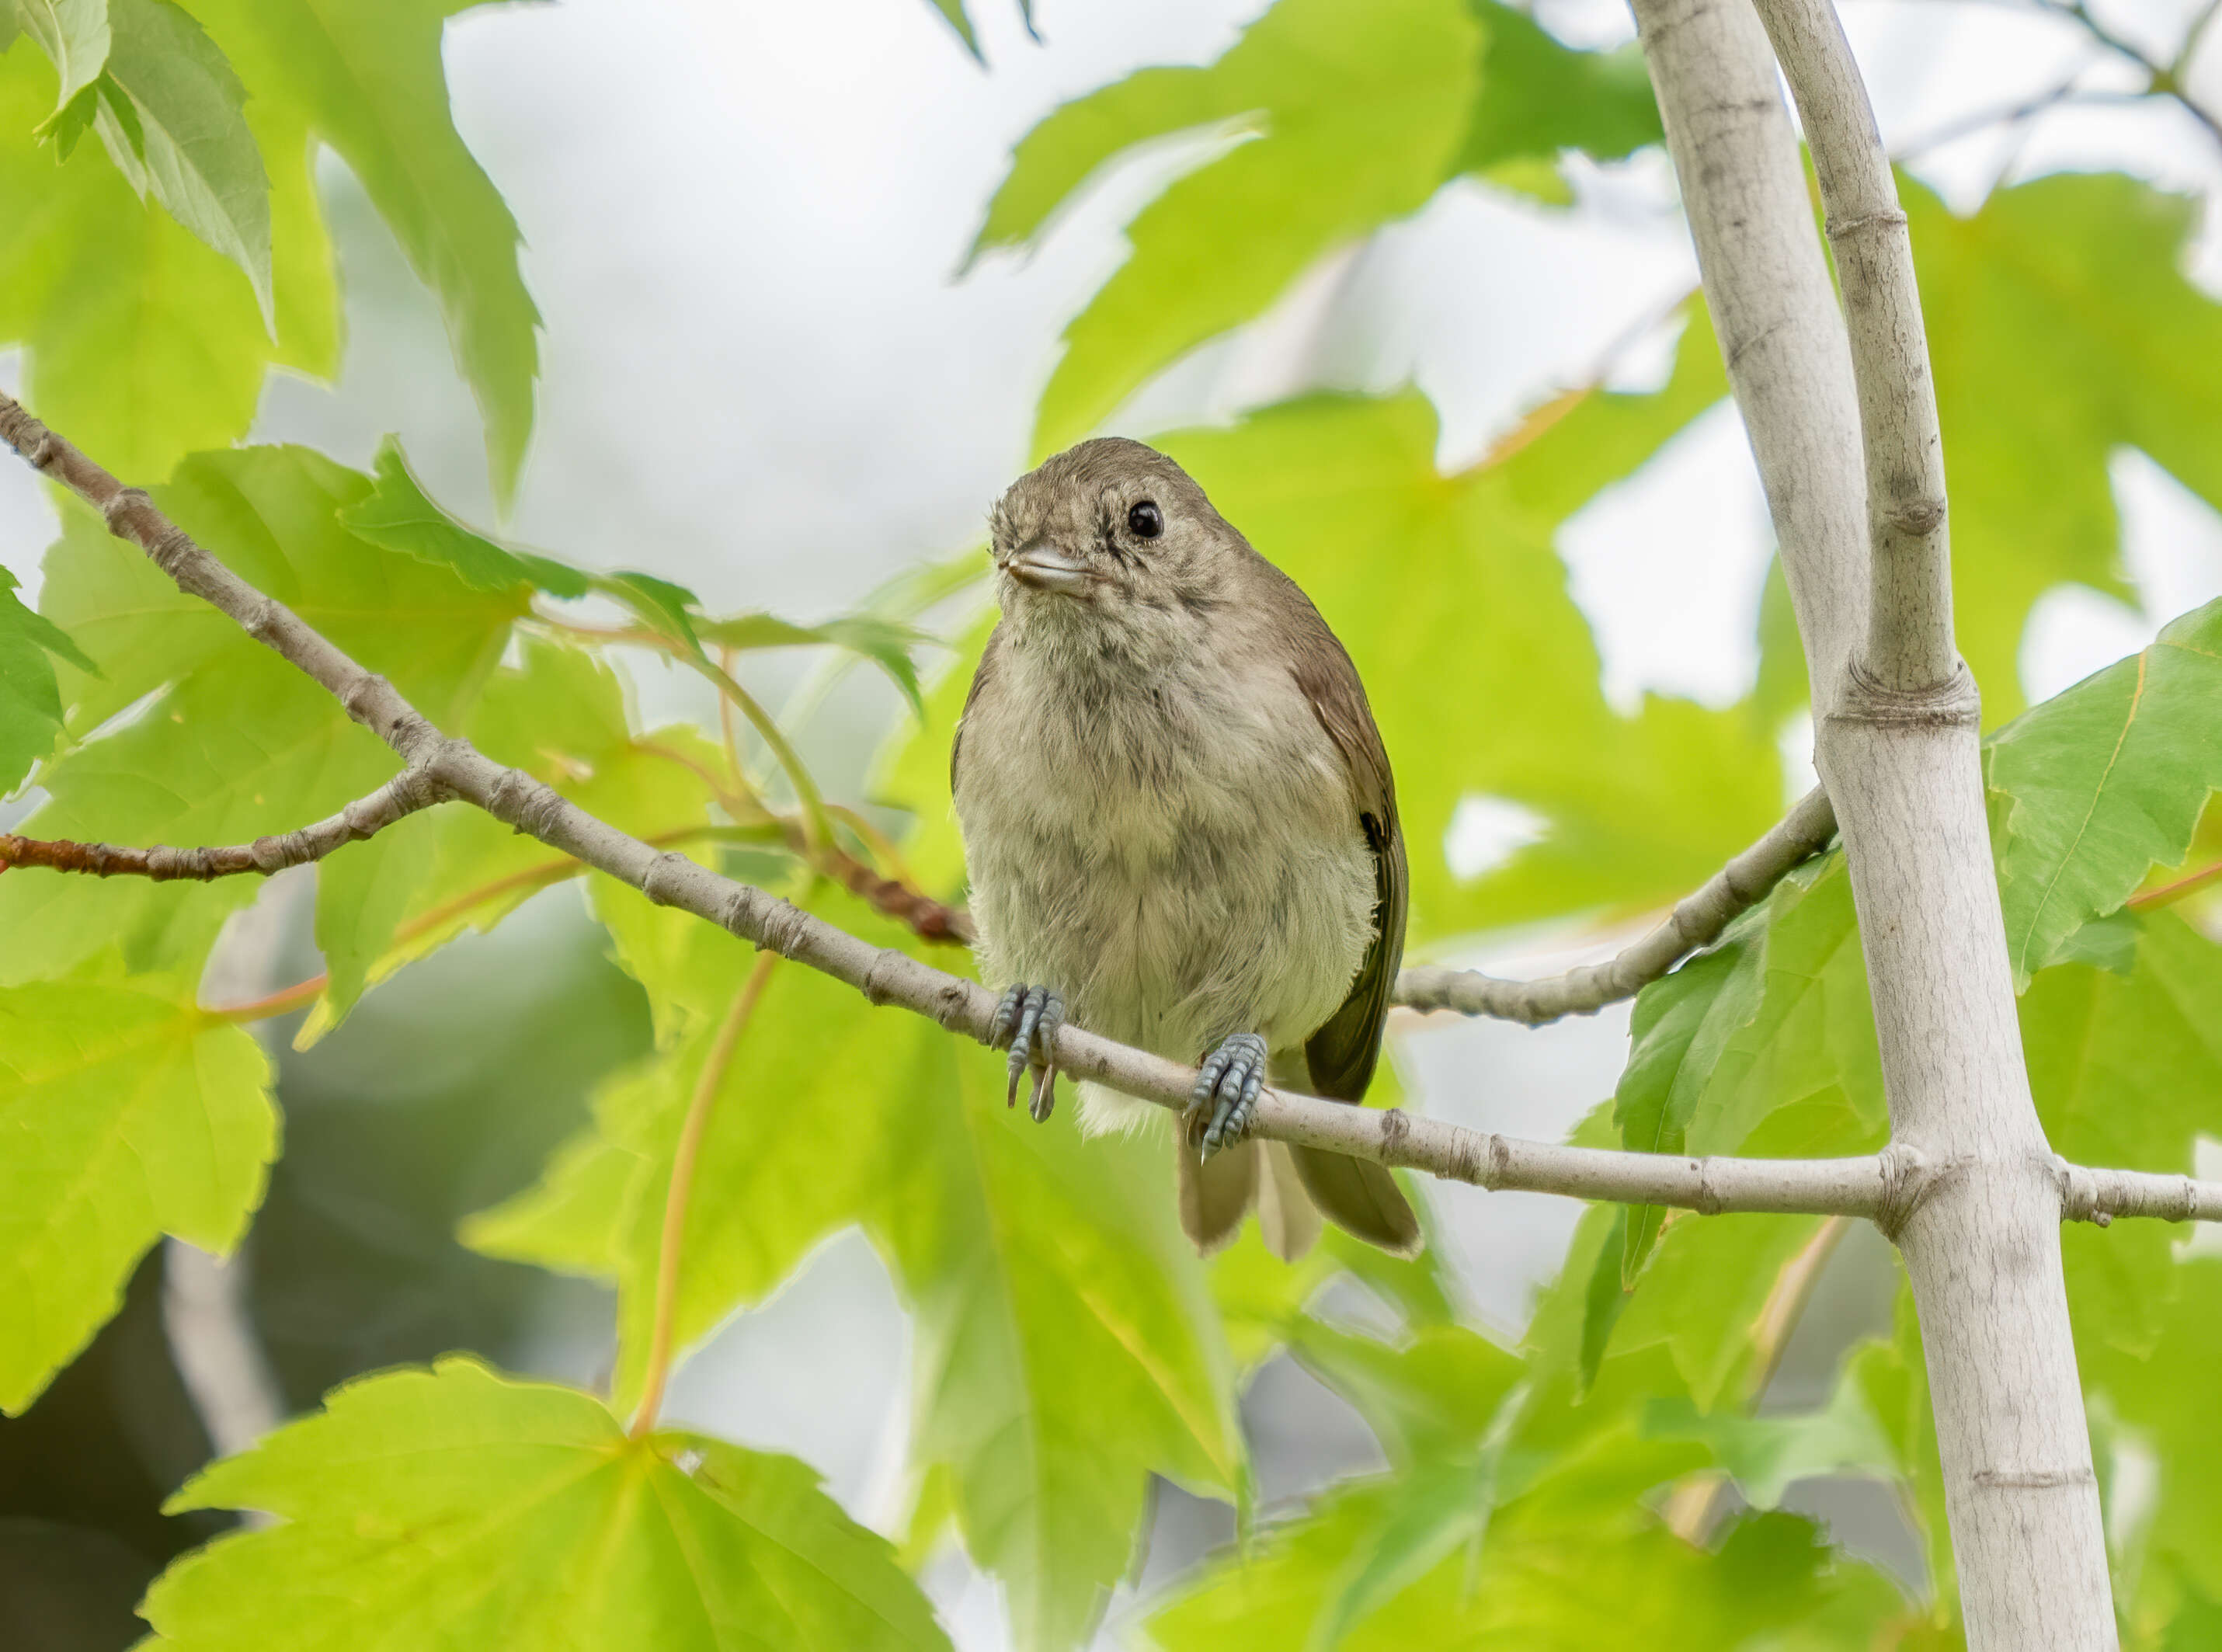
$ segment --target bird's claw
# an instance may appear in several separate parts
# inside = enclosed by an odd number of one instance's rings
[[[1007,1106],[1015,1104],[1021,1080],[1030,1065],[1038,1068],[1030,1096],[1029,1113],[1036,1122],[1046,1121],[1053,1109],[1055,1096],[1055,1037],[1067,1014],[1062,996],[1049,989],[1017,984],[1006,990],[991,1021],[990,1044],[1009,1047]]]
[[[1237,1145],[1246,1133],[1265,1074],[1268,1049],[1261,1035],[1245,1033],[1228,1037],[1202,1063],[1184,1118],[1189,1140],[1198,1146],[1202,1158],[1208,1160],[1223,1148]]]

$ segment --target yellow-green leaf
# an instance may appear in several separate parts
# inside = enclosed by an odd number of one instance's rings
[[[200,1013],[185,981],[100,973],[0,989],[0,1410],[20,1413],[119,1306],[122,1287],[141,1256],[166,1232],[218,1253],[232,1248],[260,1198],[279,1135],[266,1058],[248,1033]]]

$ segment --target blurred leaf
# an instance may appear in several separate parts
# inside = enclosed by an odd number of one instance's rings
[[[1863,1341],[1846,1357],[1840,1382],[1859,1392],[1889,1442],[1904,1491],[1902,1501],[1923,1542],[1929,1568],[1931,1601],[1937,1621],[1949,1624],[1958,1612],[1956,1578],[1924,1356],[1915,1305],[1901,1272],[1891,1335]]]
[[[1792,1483],[1801,1479],[1852,1473],[1892,1477],[1898,1461],[1895,1448],[1882,1432],[1861,1389],[1840,1384],[1826,1409],[1804,1415],[1753,1416],[1734,1414],[1703,1415],[1687,1400],[1669,1398],[1654,1401],[1646,1411],[1645,1432],[1655,1438],[1694,1440],[1705,1445],[1736,1483],[1746,1501],[1755,1509],[1775,1509]]]
[[[514,493],[532,424],[539,317],[518,271],[519,236],[512,214],[454,129],[441,52],[445,21],[471,0],[392,0],[371,7],[312,0],[198,0],[194,10],[260,101],[329,144],[349,166],[441,308],[460,370],[476,397],[483,416],[494,496],[505,510]]]
[[[330,984],[296,1042],[311,1044],[341,1020],[361,991],[468,931],[487,932],[550,882],[581,870],[554,850],[474,808],[420,813],[322,866],[317,935],[330,970]],[[709,823],[710,786],[696,765],[722,765],[723,756],[690,727],[673,727],[636,737],[630,728],[622,690],[612,669],[589,652],[535,637],[524,643],[518,664],[496,672],[461,731],[486,755],[528,773],[620,830],[660,842]]]
[[[1320,256],[1422,208],[1447,179],[1467,171],[1549,200],[1568,198],[1554,165],[1564,148],[1613,159],[1659,139],[1661,133],[1642,62],[1633,47],[1603,55],[1569,50],[1521,12],[1487,0],[1396,0],[1386,8],[1354,0],[1279,0],[1209,67],[1150,67],[1052,111],[1020,141],[970,254],[1039,242],[1057,214],[1109,164],[1143,143],[1179,134],[1220,139],[1219,151],[1167,188],[1127,226],[1133,254],[1065,331],[1067,351],[1041,401],[1033,448],[1043,455],[1083,436],[1143,384],[1193,348],[1263,312]]]
[[[222,53],[190,15],[168,0],[107,0],[112,38],[101,81],[104,107],[97,125],[118,167],[129,178],[137,161],[153,193],[179,223],[246,273],[267,325],[275,331],[272,268],[270,187],[255,138],[244,116],[245,90]],[[123,110],[128,99],[129,152],[111,112]]]
[[[569,1389],[505,1379],[467,1358],[449,1358],[430,1369],[382,1372],[335,1390],[320,1414],[293,1423],[190,1481],[166,1509],[260,1508],[282,1523],[230,1536],[175,1562],[151,1589],[141,1610],[155,1631],[148,1645],[213,1649],[279,1641],[303,1649],[495,1646],[514,1652],[590,1646],[717,1649],[750,1648],[946,1648],[930,1607],[881,1539],[850,1522],[800,1462],[673,1429],[631,1440],[602,1401]]]
[[[1713,951],[1699,954],[1640,994],[1631,1020],[1629,1058],[1615,1092],[1614,1115],[1624,1146],[1633,1151],[1679,1155],[1684,1148],[1688,1124],[1727,1038],[1750,1020],[1758,1008],[1761,948],[1748,939],[1731,937]],[[1621,1287],[1631,1290],[1651,1252],[1665,1214],[1660,1207],[1647,1205],[1629,1208],[1621,1260]],[[1748,934],[1761,927],[1744,922],[1737,927]]]
[[[1560,150],[1579,150],[1597,160],[1614,160],[1663,140],[1662,129],[1641,49],[1632,43],[1610,53],[1581,52],[1566,47],[1527,14],[1491,0],[1470,0],[1485,30],[1481,87],[1454,168],[1511,185],[1510,172],[1519,162],[1555,159]],[[1552,197],[1566,199],[1561,183]]]
[[[991,203],[974,253],[1033,239],[1052,210],[1103,162],[1145,139],[1230,121],[1250,139],[1171,186],[1127,228],[1133,255],[1065,330],[1066,351],[1042,398],[1033,445],[1039,455],[1085,436],[1136,388],[1189,349],[1262,311],[1320,254],[1423,205],[1449,171],[1473,100],[1480,35],[1461,0],[1279,0],[1209,69],[1150,69],[1052,113],[1018,146],[1011,173]]]
[[[2058,173],[1992,193],[1974,217],[1955,217],[1918,182],[1901,182],[1918,261],[1949,474],[1958,641],[1980,685],[1987,718],[2001,720],[2021,707],[2017,660],[2029,608],[2040,594],[2064,581],[2125,597],[2108,461],[2124,443],[2143,450],[2206,501],[2222,508],[2222,379],[2205,365],[2222,356],[2222,308],[2182,274],[2198,205],[2119,174]]]
[[[1495,1416],[1523,1374],[1520,1359],[1474,1330],[1457,1325],[1427,1326],[1399,1345],[1304,1317],[1290,1327],[1290,1351],[1305,1368],[1350,1403],[1365,1420],[1392,1461],[1405,1467],[1462,1453],[1470,1458],[1479,1448]]]
[[[1354,1627],[1377,1614],[1453,1555],[1463,1554],[1470,1564],[1478,1558],[1497,1499],[1496,1474],[1500,1454],[1491,1454],[1479,1460],[1449,1459],[1415,1465],[1401,1479],[1396,1497],[1374,1530],[1359,1537],[1315,1620],[1308,1645],[1317,1649],[1339,1646]]]
[[[1196,1259],[1176,1221],[1164,1137],[1083,1140],[1068,1120],[1039,1127],[1003,1105],[1000,1065],[921,1024],[909,1034],[919,1065],[885,1126],[892,1176],[866,1222],[913,1311],[914,1464],[951,1466],[959,1525],[973,1558],[1003,1583],[1017,1645],[1049,1648],[1079,1643],[1133,1555],[1147,1476],[1158,1473],[1205,1494],[1230,1495],[1240,1452],[1229,1370]]]
[[[12,792],[35,763],[48,754],[63,725],[62,702],[50,656],[58,656],[85,671],[97,673],[97,668],[60,627],[22,604],[14,593],[18,582],[9,571],[0,568],[0,797]]]
[[[2126,976],[2077,964],[2046,970],[2021,1000],[2021,1027],[2032,1092],[2051,1147],[2073,1162],[2184,1175],[2194,1172],[2196,1144],[2202,1136],[2222,1135],[2222,951],[2172,914],[2160,912],[2137,927],[2134,967]],[[2079,1347],[2108,1341],[2137,1354],[2151,1349],[2178,1282],[2175,1232],[2161,1222],[2125,1221],[2102,1230],[2083,1222],[2063,1225],[2062,1243]]]
[[[1779,815],[1782,786],[1773,740],[1746,715],[1651,697],[1634,717],[1619,716],[1604,700],[1596,644],[1566,589],[1553,538],[1566,518],[1714,402],[1721,369],[1710,330],[1692,318],[1668,390],[1644,397],[1592,393],[1569,398],[1516,449],[1447,478],[1435,469],[1436,418],[1420,397],[1309,397],[1253,415],[1232,429],[1176,434],[1162,443],[1193,473],[1226,518],[1304,588],[1356,660],[1397,774],[1399,805],[1412,865],[1411,942],[1583,909],[1642,910],[1686,893]],[[1454,880],[1441,850],[1459,804],[1472,796],[1510,800],[1543,817],[1543,839],[1471,883]],[[1441,708],[1459,705],[1489,736],[1445,743]]]
[[[970,1554],[1003,1583],[1020,1646],[1059,1648],[1082,1641],[1132,1557],[1151,1473],[1226,1496],[1237,1479],[1231,1367],[1210,1313],[1201,1272],[1174,1220],[1164,1140],[1083,1140],[1064,1116],[1042,1128],[1004,1108],[997,1061],[903,1012],[873,1008],[855,991],[800,968],[778,970],[719,1090],[695,1174],[719,1196],[691,1203],[677,1321],[682,1346],[772,1292],[825,1233],[861,1220],[885,1256],[913,1316],[913,1472],[947,1472],[947,1493]],[[560,1153],[541,1186],[468,1225],[467,1240],[481,1249],[615,1279],[622,1304],[618,1392],[630,1395],[642,1371],[664,1192],[676,1133],[709,1037],[750,955],[725,933],[612,887],[596,895],[625,963],[648,989],[667,1053],[604,1090],[595,1132]],[[829,918],[880,945],[911,946],[915,938],[840,897],[825,896]]]
[[[2214,1652],[2222,1648],[2222,1605],[2195,1591],[2191,1591],[2170,1622],[2159,1652]]]
[[[317,374],[336,367],[336,306],[330,256],[311,185],[307,137],[256,97],[246,115],[270,166],[269,230],[277,344],[240,270],[167,215],[145,208],[112,164],[82,148],[60,164],[29,132],[53,99],[52,70],[36,53],[16,51],[0,60],[0,337],[28,349],[22,400],[44,419],[128,482],[159,482],[186,451],[224,446],[245,434],[256,411],[266,367],[274,361]]]
[[[277,1153],[278,1119],[268,1093],[269,1065],[250,1034],[200,1013],[187,981],[100,974],[1,989],[0,995],[0,1410],[20,1414],[120,1304],[123,1285],[141,1257],[164,1232],[219,1253],[235,1246],[263,1192],[267,1166]]]
[[[1867,1652],[1904,1602],[1882,1574],[1829,1547],[1811,1522],[1781,1514],[1748,1516],[1735,1523],[1716,1552],[1692,1547],[1633,1511],[1610,1521],[1569,1520],[1547,1503],[1514,1502],[1495,1514],[1478,1559],[1457,1549],[1340,1640],[1352,1652],[1390,1652],[1415,1645],[1453,1649],[1516,1646],[1523,1652],[1592,1652],[1596,1647],[1632,1645],[1666,1649],[1796,1648]],[[1242,1652],[1303,1646],[1355,1549],[1414,1488],[1394,1479],[1339,1489],[1321,1498],[1309,1517],[1279,1527],[1246,1556],[1227,1555],[1182,1590],[1148,1620],[1152,1640],[1169,1652]]]
[[[2211,1374],[2222,1366],[2222,1258],[2194,1253],[2178,1265],[2181,1287],[2163,1312],[2160,1335],[2149,1354],[2102,1345],[2078,1349],[2087,1386],[2104,1392],[2118,1417],[2140,1436],[2158,1476],[2150,1506],[2145,1573],[2164,1576],[2171,1573],[2200,1594],[2222,1596],[2222,1505],[2213,1494],[2217,1473],[2222,1473],[2222,1415],[2213,1403]]]
[[[108,0],[13,0],[14,20],[34,39],[54,66],[60,85],[55,102],[57,111],[69,104],[97,79],[111,49]]]
[[[884,1014],[846,985],[800,966],[775,971],[718,1086],[694,1173],[700,1196],[689,1202],[675,1322],[677,1347],[688,1348],[736,1310],[766,1300],[825,1235],[849,1222],[888,1172],[859,1120],[841,1118],[832,1096],[868,1096],[900,1084],[911,1056]],[[563,1148],[538,1185],[465,1224],[464,1241],[484,1253],[604,1278],[618,1286],[619,1348],[612,1391],[621,1407],[637,1400],[650,1339],[665,1201],[679,1129],[729,1008],[754,961],[753,948],[687,914],[653,908],[634,890],[595,878],[597,913],[612,924],[618,962],[645,988],[657,1015],[660,1054],[606,1083],[596,1096],[593,1128]],[[894,938],[892,927],[845,904],[826,915],[884,944]]]
[[[1627,1281],[1625,1269],[1631,1214],[1628,1207],[1616,1207],[1606,1210],[1611,1224],[1607,1241],[1593,1263],[1583,1298],[1579,1347],[1578,1391],[1585,1392],[1594,1385],[1616,1327],[1627,1305],[1631,1287]]]
[[[2150,647],[2079,683],[2001,729],[1989,744],[1987,781],[2002,803],[2002,829],[1994,832],[2008,942],[2018,987],[2056,958],[2081,926],[2118,908],[2155,868],[2175,865],[2185,857],[2209,794],[2222,780],[2222,749],[2213,732],[2222,723],[2222,601],[2172,621]]]
[[[981,51],[975,30],[968,15],[963,0],[929,0],[934,8],[945,20],[976,60],[984,65],[985,60]]]
[[[219,613],[182,594],[137,549],[105,533],[89,512],[72,509],[47,561],[42,606],[103,668],[100,678],[65,672],[68,728],[80,738],[118,712],[160,691],[137,719],[55,760],[42,776],[53,799],[24,825],[28,834],[135,843],[230,844],[302,826],[335,812],[393,774],[398,760],[324,691]],[[159,505],[243,578],[292,608],[353,657],[386,674],[437,725],[458,727],[499,656],[523,601],[471,592],[443,571],[372,546],[341,529],[334,512],[367,492],[367,480],[301,448],[270,447],[195,456],[155,495]],[[134,968],[197,966],[227,914],[255,899],[257,881],[235,877],[205,884],[17,875],[0,880],[0,932],[13,936],[0,977],[16,980],[52,973],[110,944],[121,944]]]

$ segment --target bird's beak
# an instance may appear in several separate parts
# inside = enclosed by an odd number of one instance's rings
[[[1061,554],[1043,540],[1037,539],[1019,549],[1003,566],[1015,580],[1029,587],[1075,594],[1098,577],[1088,567]]]

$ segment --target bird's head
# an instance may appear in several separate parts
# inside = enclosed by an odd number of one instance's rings
[[[1069,635],[1173,628],[1153,615],[1193,622],[1225,601],[1247,547],[1187,474],[1171,459],[1144,444],[1120,437],[1086,441],[1051,458],[1010,486],[991,513],[991,529],[999,600],[1007,617],[1026,627]]]

